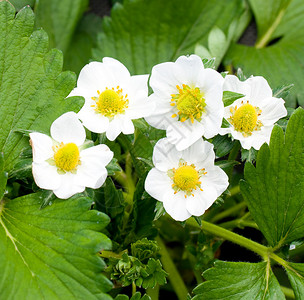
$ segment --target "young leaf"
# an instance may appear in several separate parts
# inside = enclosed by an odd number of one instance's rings
[[[283,293],[280,288],[280,286],[269,265],[267,262],[255,263],[231,262],[216,261],[213,268],[209,269],[202,274],[207,281],[196,287],[193,292],[197,295],[192,300],[209,299],[240,299],[245,300],[260,299],[258,300],[269,299],[284,300],[285,298]]]
[[[73,110],[79,110],[83,102],[80,97],[76,97],[66,100],[63,99],[70,93],[75,84],[75,75],[70,72],[65,72],[61,73],[62,67],[62,54],[59,50],[53,49],[47,53],[48,43],[48,38],[44,31],[40,30],[33,32],[34,20],[34,16],[30,7],[26,7],[19,12],[15,18],[15,10],[9,2],[5,1],[0,1],[0,122],[1,126],[0,137],[0,151],[4,152],[5,162],[5,169],[8,171],[13,168],[14,163],[23,148],[29,144],[28,139],[16,131],[18,129],[39,131],[45,133],[49,133],[49,129],[52,122],[63,113]]]
[[[251,163],[246,163],[245,170],[245,181],[241,182],[241,190],[244,197],[248,203],[249,209],[257,224],[271,246],[279,247],[287,243],[304,237],[304,196],[303,192],[304,186],[304,110],[299,107],[291,117],[288,123],[285,136],[282,129],[278,126],[275,126],[271,136],[270,145],[264,144],[259,151],[255,168]]]
[[[118,4],[113,7],[111,14],[111,18],[105,18],[103,24],[103,33],[99,35],[98,48],[93,50],[93,59],[100,60],[107,55],[118,59],[125,64],[132,74],[140,74],[149,73],[154,65],[162,62],[176,60],[180,55],[185,54],[193,53],[196,43],[206,45],[208,40],[208,35],[211,29],[216,26],[226,33],[233,19],[241,14],[243,10],[240,0],[223,1],[211,0],[181,0],[171,1],[155,0],[151,1],[135,0],[125,0],[122,5]]]
[[[3,199],[0,203],[0,265],[1,273],[0,290],[1,298],[7,299],[13,296],[14,299],[44,299],[48,300],[63,299],[79,299],[80,295],[84,299],[112,299],[105,294],[111,287],[111,283],[101,272],[105,266],[103,260],[97,256],[97,252],[111,247],[111,242],[105,235],[99,232],[109,223],[109,218],[104,214],[90,209],[93,200],[82,197],[76,196],[68,200],[57,200],[43,209],[38,209],[43,201],[42,193],[35,193],[11,200]]]

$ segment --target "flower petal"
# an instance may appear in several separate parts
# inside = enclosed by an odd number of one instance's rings
[[[133,134],[134,132],[134,126],[132,121],[128,118],[123,118],[122,121],[122,130],[123,134]]]
[[[60,186],[61,182],[61,177],[62,176],[57,173],[57,168],[54,166],[52,166],[46,162],[36,163],[38,162],[33,162],[32,167],[32,171],[35,182],[36,183],[38,187],[49,190],[52,190],[56,189]]]
[[[120,85],[124,82],[128,82],[129,84],[130,78],[130,74],[128,70],[122,63],[117,60],[113,58],[107,57],[106,57],[102,59],[103,63],[103,64],[107,70],[107,78],[110,74],[111,77],[109,78],[112,82],[112,86],[115,87],[118,85]]]
[[[172,190],[165,193],[163,204],[166,211],[172,218],[178,221],[184,221],[190,217],[191,217],[191,215],[188,211],[186,207],[187,202],[182,191],[175,194],[174,193],[173,188]]]
[[[193,125],[189,119],[184,122],[177,121],[167,127],[167,136],[170,143],[175,144],[177,150],[181,151],[187,148],[197,141],[200,137],[201,138],[205,131],[203,125],[195,120]]]
[[[245,82],[250,86],[251,90],[249,98],[253,105],[255,105],[255,101],[259,101],[266,98],[271,98],[272,96],[272,91],[266,79],[260,76],[254,76],[256,77],[251,77],[246,80]]]
[[[145,119],[147,122],[147,123],[156,128],[164,130],[167,129],[168,126],[174,122],[174,121],[170,115],[169,117],[167,113],[164,114],[154,114],[147,117],[145,117]]]
[[[75,182],[77,174],[73,174],[69,172],[65,173],[67,174],[61,175],[60,176],[61,183],[58,188],[53,190],[54,193],[58,198],[63,199],[67,199],[76,194],[79,193],[83,192],[85,190],[85,186],[81,185],[79,185]]]
[[[276,98],[272,97],[273,98],[266,98],[264,99],[259,107],[262,111],[262,112],[259,118],[263,124],[264,126],[268,126],[272,125],[281,118],[286,116],[287,115],[287,111],[284,105],[285,101],[284,100],[280,98]]]
[[[44,134],[36,132],[34,132],[29,134],[30,138],[30,142],[32,147],[33,153],[33,161],[37,163],[43,162],[48,159],[52,157],[53,157],[54,153],[53,148],[52,150],[53,143],[52,139],[48,136]]]
[[[250,92],[251,90],[249,85],[248,84],[248,83],[240,81],[237,76],[233,75],[227,75],[224,79],[223,90],[225,91],[229,91],[237,93],[244,94],[247,98],[250,96]]]
[[[118,115],[114,117],[114,118],[110,123],[108,128],[106,132],[106,136],[109,140],[114,141],[122,131],[122,126],[120,117]]]
[[[155,167],[160,170],[164,172],[166,172],[174,167],[178,167],[178,165],[179,161],[182,156],[182,152],[178,151],[177,150],[175,146],[176,145],[171,144],[167,138],[163,138],[158,141],[155,146],[153,152],[153,162]]]
[[[84,126],[91,131],[97,133],[101,133],[106,132],[109,126],[109,119],[101,114],[96,112],[91,106],[95,103],[94,101],[90,100],[86,100],[85,104],[82,108],[77,114],[79,118],[83,123]]]
[[[171,188],[172,183],[170,178],[169,178],[165,172],[162,172],[155,168],[152,168],[149,172],[146,178],[145,183],[145,189],[149,195],[150,195],[154,198],[162,202],[164,201],[164,197],[166,192],[172,190],[172,186]]]
[[[50,130],[52,138],[58,142],[69,143],[74,143],[79,146],[83,144],[85,140],[86,135],[85,130],[82,125],[77,116],[76,113],[72,112],[67,112],[55,120],[51,126]]]

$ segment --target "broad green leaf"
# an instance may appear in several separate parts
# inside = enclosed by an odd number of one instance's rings
[[[254,5],[254,10],[261,40],[253,47],[237,44],[231,46],[224,60],[224,64],[227,66],[232,64],[235,68],[241,67],[247,76],[254,75],[261,75],[265,77],[272,88],[277,88],[278,86],[294,84],[294,88],[291,90],[290,95],[286,98],[287,106],[296,106],[296,99],[303,107],[304,103],[304,92],[302,86],[304,79],[304,58],[303,54],[304,42],[304,20],[303,16],[304,8],[304,2],[301,0],[292,0],[285,12],[285,9],[290,0],[282,0],[278,1],[274,0],[251,0]],[[280,39],[273,44],[269,45],[270,41],[276,38]],[[273,14],[268,12],[273,10]]]
[[[101,25],[102,19],[98,16],[94,14],[85,15],[79,23],[76,29],[68,49],[65,54],[64,69],[71,70],[77,73],[83,68],[85,64],[89,63],[90,58],[92,57],[92,48],[97,46],[97,34]]]
[[[80,97],[75,97],[67,100],[63,99],[68,95],[75,85],[75,75],[70,72],[65,72],[61,73],[62,67],[62,55],[60,51],[55,49],[47,52],[48,44],[48,38],[45,32],[41,30],[33,32],[34,20],[34,15],[30,7],[23,8],[15,17],[15,10],[9,2],[1,0],[0,5],[0,120],[1,127],[0,136],[0,151],[4,152],[5,162],[5,168],[8,172],[12,168],[16,159],[24,147],[28,145],[28,138],[17,132],[18,129],[39,131],[40,132],[49,133],[50,126],[55,119],[67,111],[75,110],[79,110],[83,102]]]
[[[65,53],[68,48],[75,30],[78,22],[81,18],[88,6],[89,1],[87,0],[40,0],[36,2],[35,8],[35,12],[36,16],[35,25],[37,28],[41,27],[48,33],[50,40],[50,46],[51,48],[55,47],[61,50]]]
[[[117,3],[113,8],[111,14],[111,18],[105,18],[102,27],[103,31],[99,37],[98,48],[93,50],[93,59],[100,60],[107,55],[118,59],[125,64],[132,74],[138,74],[149,73],[154,65],[162,62],[176,60],[181,54],[190,54],[194,52],[194,48],[197,43],[206,45],[208,40],[208,35],[211,29],[216,26],[224,32],[228,30],[230,23],[241,15],[243,9],[241,0],[220,1],[214,0],[178,0],[174,1],[152,0],[148,1],[140,0],[125,0],[122,5]]]
[[[212,143],[214,146],[214,150],[217,157],[222,157],[228,154],[231,150],[235,144],[235,141],[231,141],[231,138],[228,137],[228,135],[218,135],[213,138]]]
[[[294,291],[296,299],[302,299],[302,298],[304,294],[304,264],[298,263],[288,263],[288,265],[285,269],[286,271],[292,287]]]
[[[204,279],[208,280],[198,286],[193,291],[196,295],[193,300],[221,299],[240,300],[238,299],[246,300],[259,299],[264,300],[268,299],[270,300],[277,299],[275,300],[285,299],[284,295],[280,288],[280,286],[269,265],[267,262],[255,263],[231,262],[216,261],[213,268],[209,269],[203,273]]]
[[[3,197],[5,193],[5,190],[7,182],[8,176],[7,172],[4,171],[4,157],[3,153],[0,153],[0,202]]]
[[[279,247],[285,244],[304,237],[304,193],[303,195],[304,184],[304,109],[298,108],[291,117],[288,123],[285,136],[282,129],[278,126],[274,126],[269,146],[264,144],[259,151],[255,168],[251,163],[246,163],[245,170],[245,181],[241,182],[241,190],[244,197],[248,203],[249,209],[257,224],[271,246],[275,247]]]
[[[290,4],[291,0],[249,0],[250,5],[252,8],[254,14],[258,29],[258,39],[257,43],[263,42],[263,39],[269,39],[274,31],[277,27],[282,19],[289,4]]]
[[[43,193],[35,193],[11,200],[3,199],[0,203],[0,267],[1,271],[0,286],[1,299],[22,299],[27,300],[48,299],[53,300],[58,299],[111,299],[105,294],[111,287],[111,282],[101,273],[105,266],[103,260],[98,256],[97,252],[111,247],[111,242],[105,235],[99,232],[109,223],[109,218],[100,212],[90,210],[92,199],[81,197],[74,197],[68,200],[57,200],[43,209],[38,209],[43,201]]]

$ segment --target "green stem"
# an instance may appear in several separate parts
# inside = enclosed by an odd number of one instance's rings
[[[149,297],[150,295],[151,300],[158,300],[159,298],[159,292],[160,286],[158,284],[153,288],[148,288],[146,291],[146,293]]]
[[[136,285],[134,281],[132,281],[132,297],[136,292]]]
[[[239,228],[249,227],[257,229],[259,229],[256,223],[252,221],[247,221],[242,218],[239,218],[234,220],[222,223],[220,225],[222,228],[231,229],[238,227]]]
[[[165,271],[169,274],[168,276],[172,286],[179,300],[183,300],[187,299],[188,290],[187,289],[185,285],[183,280],[180,275],[166,248],[165,244],[159,236],[158,237],[157,235],[156,240],[160,247],[161,261],[164,267]]]
[[[288,297],[292,299],[295,299],[294,291],[292,289],[282,286],[281,285],[281,289],[286,297]]]
[[[198,227],[202,230],[213,235],[221,237],[232,242],[248,249],[256,253],[261,256],[264,260],[268,260],[268,257],[270,249],[269,248],[251,240],[221,227],[208,222],[202,220],[202,224],[201,228],[193,218],[191,218],[187,220],[187,223],[193,226]]]
[[[100,257],[107,258],[115,258],[120,259],[122,258],[122,254],[127,251],[123,251],[122,253],[118,254],[111,251],[103,250],[105,251],[100,252],[99,255]]]
[[[212,218],[210,222],[212,223],[216,223],[216,222],[233,214],[246,207],[248,205],[244,202],[245,201],[241,202],[224,211],[220,213],[219,213]]]

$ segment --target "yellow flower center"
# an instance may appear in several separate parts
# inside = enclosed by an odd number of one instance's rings
[[[54,158],[55,164],[59,170],[66,172],[75,170],[80,163],[80,159],[79,161],[80,156],[79,149],[77,145],[73,143],[69,143],[65,144],[61,143],[58,149],[59,150],[55,150]]]
[[[261,121],[258,121],[258,117],[261,113],[261,110],[259,108],[255,107],[247,102],[247,103],[243,104],[243,101],[242,104],[238,109],[237,106],[233,107],[230,108],[230,113],[231,111],[232,115],[228,120],[234,127],[235,130],[241,132],[245,137],[251,135],[253,131],[261,130],[260,129],[262,125]]]
[[[125,113],[125,109],[129,107],[128,106],[129,101],[127,97],[127,94],[123,96],[123,92],[122,90],[118,85],[116,89],[113,88],[111,89],[106,88],[103,92],[97,91],[98,95],[98,97],[92,97],[92,99],[97,103],[91,106],[94,107],[96,112],[101,114],[111,119],[116,115]]]
[[[179,93],[171,95],[172,99],[171,106],[176,106],[178,111],[179,121],[184,122],[189,118],[193,124],[194,119],[201,121],[202,115],[205,111],[205,105],[206,107],[205,99],[203,94],[198,87],[191,88],[187,85],[183,84],[181,89],[178,85],[176,86],[179,92]],[[177,113],[172,115],[173,118],[177,117]]]
[[[173,168],[168,171],[168,175],[172,180],[173,182],[172,187],[175,193],[182,191],[185,193],[185,198],[188,196],[193,195],[192,191],[197,189],[198,187],[202,192],[200,178],[202,175],[206,175],[205,169],[197,170],[194,164],[188,165],[185,161],[181,159],[179,163],[179,167],[177,169]]]

